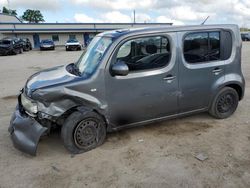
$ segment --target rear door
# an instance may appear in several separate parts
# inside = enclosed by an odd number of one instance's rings
[[[228,31],[226,31],[215,29],[217,30],[182,32],[178,33],[179,43],[180,47],[179,60],[179,74],[180,92],[179,99],[180,113],[196,110],[200,110],[204,109],[208,107],[211,100],[214,88],[213,87],[219,83],[223,83],[225,74],[225,59],[228,59],[227,54],[231,54],[231,50],[229,53],[228,51],[232,45],[232,39],[231,39]]]

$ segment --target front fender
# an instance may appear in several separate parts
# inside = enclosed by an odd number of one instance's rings
[[[36,91],[35,98],[38,98],[38,111],[49,115],[55,117],[59,117],[66,112],[73,108],[79,107],[80,106],[84,106],[91,109],[94,109],[103,114],[105,114],[107,107],[108,106],[104,104],[99,100],[95,97],[86,93],[81,92],[73,90],[69,88],[63,88],[62,90],[53,92],[44,90],[39,91],[39,90]]]

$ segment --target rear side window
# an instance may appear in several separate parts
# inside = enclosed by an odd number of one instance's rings
[[[186,36],[184,42],[184,56],[186,61],[190,63],[194,63],[203,62],[207,61],[207,57],[209,44],[208,39],[208,33],[194,33]]]
[[[184,40],[184,56],[185,60],[189,63],[200,63],[204,62],[220,60],[221,58],[221,47],[220,32],[218,31],[214,32],[207,32],[193,33],[186,36]]]
[[[230,58],[232,51],[232,36],[230,32],[228,31],[225,31],[221,32],[221,38],[223,49],[221,53],[222,53],[222,56],[223,60],[226,60]]]
[[[168,38],[163,36],[153,36],[149,37],[144,37],[130,40],[126,42],[120,47],[116,56],[116,62],[118,61],[122,61],[126,63],[129,67],[129,71],[139,71],[160,68],[165,66],[169,63],[170,59],[171,52],[170,51],[170,46]]]
[[[232,37],[231,32],[224,30],[220,31],[206,32],[192,33],[187,35],[184,40],[184,57],[187,62],[195,64],[196,63],[200,63],[212,61],[225,60],[229,59],[231,55],[232,51]]]

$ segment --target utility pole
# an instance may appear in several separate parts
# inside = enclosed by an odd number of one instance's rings
[[[135,13],[135,9],[133,12],[134,23],[136,23]]]
[[[10,9],[10,0],[7,0],[8,9]]]

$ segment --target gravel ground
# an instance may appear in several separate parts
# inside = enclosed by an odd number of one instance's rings
[[[250,78],[250,43],[243,43],[243,60],[242,65],[247,85],[244,99],[240,104],[235,114],[226,120],[217,120],[212,118],[206,113],[193,116],[120,131],[109,134],[105,143],[98,148],[86,153],[78,155],[71,155],[64,148],[60,139],[60,135],[58,131],[42,139],[39,144],[37,156],[33,157],[18,151],[13,147],[7,130],[10,118],[16,104],[16,95],[30,74],[45,68],[73,62],[79,57],[81,52],[65,52],[62,48],[55,51],[33,51],[15,56],[0,56],[0,184],[0,188],[11,187],[37,187],[94,187],[178,187],[250,187],[250,120],[249,116],[250,108],[250,90],[249,86]],[[195,158],[199,153],[208,158],[201,162]]]

